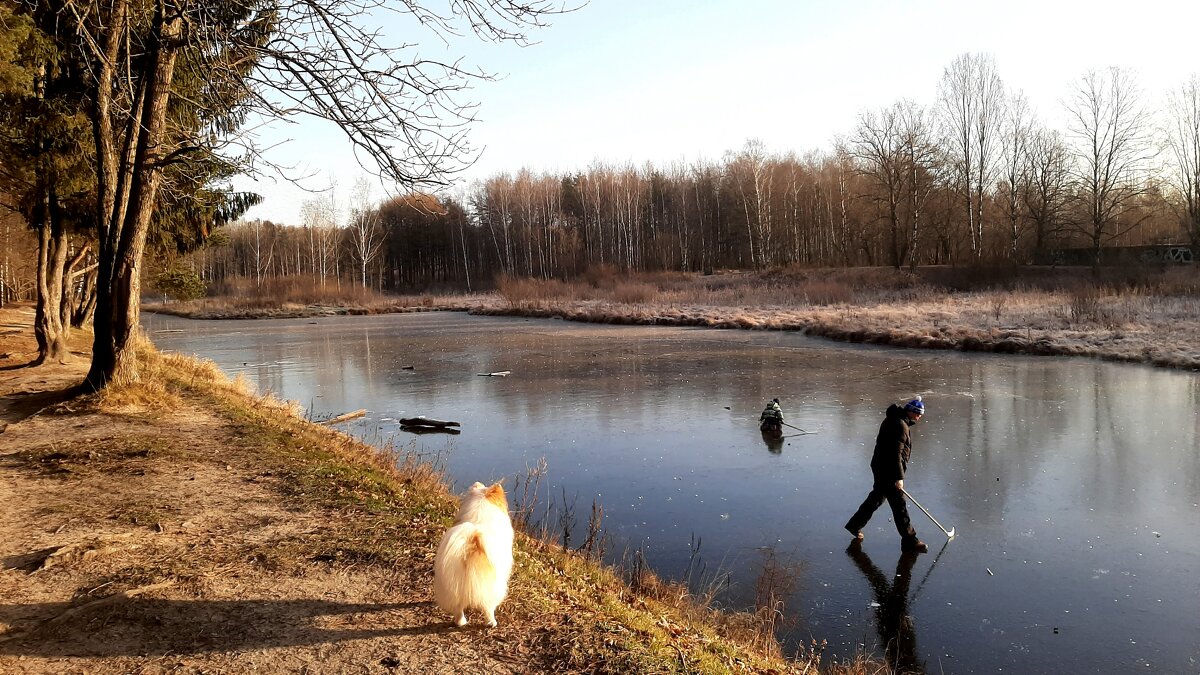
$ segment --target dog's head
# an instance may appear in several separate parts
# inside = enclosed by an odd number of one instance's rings
[[[507,503],[506,494],[502,486],[502,481],[499,481],[490,486],[486,486],[480,482],[476,482],[468,489],[468,496],[471,497],[484,499],[501,509],[507,510]]]

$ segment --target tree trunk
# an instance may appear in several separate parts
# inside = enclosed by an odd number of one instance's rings
[[[72,328],[81,328],[91,323],[96,308],[97,298],[96,272],[93,270],[84,274],[77,302],[72,313],[71,324]]]
[[[147,74],[150,80],[145,93],[132,169],[127,208],[118,203],[115,211],[123,211],[124,218],[109,221],[109,227],[103,228],[99,256],[101,263],[99,278],[92,363],[85,384],[95,391],[111,384],[137,380],[135,338],[139,325],[140,273],[145,243],[162,171],[160,160],[165,155],[166,117],[182,26],[182,17],[172,5],[160,4],[155,19],[157,40]],[[98,146],[106,140],[110,152],[115,144],[109,139],[99,139]],[[100,214],[111,219],[113,214]]]
[[[60,322],[63,327],[63,332],[68,335],[71,329],[79,327],[75,322],[74,318],[77,305],[75,296],[76,282],[76,277],[86,274],[91,268],[80,270],[75,269],[87,256],[90,245],[83,245],[66,264],[63,271],[62,289],[60,307]],[[81,289],[81,297],[86,291],[86,287]]]
[[[35,317],[35,333],[39,352],[35,364],[51,362],[64,363],[69,357],[67,343],[68,325],[63,324],[62,311],[63,282],[67,251],[67,236],[61,224],[53,216],[50,191],[45,187],[40,205],[39,248],[37,271],[37,297]]]

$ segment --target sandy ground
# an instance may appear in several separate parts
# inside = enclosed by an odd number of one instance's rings
[[[32,309],[0,310],[0,509],[0,673],[216,673],[220,672],[373,673],[539,672],[536,629],[504,624],[492,631],[453,629],[431,603],[432,552],[416,546],[408,562],[389,566],[272,555],[272,551],[304,544],[346,524],[344,514],[293,505],[279,497],[278,477],[243,445],[229,425],[197,406],[183,405],[148,419],[145,414],[84,413],[53,405],[68,398],[69,388],[82,380],[88,362],[81,354],[70,363],[32,368]]]

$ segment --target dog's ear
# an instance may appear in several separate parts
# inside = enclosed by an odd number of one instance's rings
[[[485,499],[501,508],[507,509],[506,495],[500,481],[498,481],[486,489],[484,495]]]

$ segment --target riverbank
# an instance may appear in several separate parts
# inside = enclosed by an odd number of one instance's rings
[[[752,615],[713,613],[643,571],[631,583],[613,570],[528,536],[518,536],[512,593],[498,611],[499,628],[456,630],[431,602],[432,561],[438,539],[451,519],[455,502],[434,470],[399,450],[390,455],[299,417],[292,406],[255,394],[209,364],[143,347],[139,355],[144,382],[81,397],[71,391],[86,371],[88,335],[74,334],[71,363],[32,368],[32,310],[0,309],[0,457],[0,665],[0,673],[235,672],[815,672],[820,650],[785,661],[765,624]],[[822,672],[882,672],[859,664]]]
[[[691,326],[734,329],[789,330],[834,340],[917,348],[1046,355],[1082,356],[1182,369],[1200,369],[1200,281],[1192,268],[1124,271],[1097,278],[1087,270],[957,271],[934,268],[914,274],[887,269],[851,270],[802,270],[755,274],[609,276],[572,283],[532,280],[501,280],[498,292],[487,294],[395,297],[346,306],[249,303],[217,298],[183,303],[146,305],[148,310],[196,318],[263,318],[442,310],[620,324]]]

